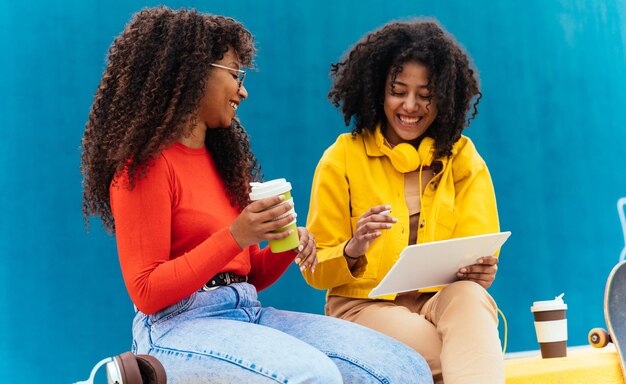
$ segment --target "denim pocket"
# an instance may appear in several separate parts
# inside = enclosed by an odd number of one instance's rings
[[[188,297],[174,304],[159,311],[152,315],[148,316],[148,325],[152,326],[156,326],[180,314],[188,309],[192,304],[198,292],[194,292]]]

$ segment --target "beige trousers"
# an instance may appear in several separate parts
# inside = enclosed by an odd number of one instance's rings
[[[485,289],[476,283],[468,281],[458,281],[435,293],[424,293],[414,292],[398,295],[394,301],[357,299],[335,296],[329,297],[325,309],[327,315],[340,318],[363,325],[390,336],[412,347],[426,359],[432,371],[435,383],[456,384],[504,384],[504,365],[498,330],[497,308],[495,302]]]

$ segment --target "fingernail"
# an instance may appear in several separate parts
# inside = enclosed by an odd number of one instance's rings
[[[393,226],[390,224],[386,224],[386,228],[390,228]]]
[[[461,270],[460,268],[460,273],[465,273],[467,271],[466,268],[462,268]]]
[[[385,205],[385,209],[391,211],[391,206],[389,205]]]
[[[301,260],[300,258],[297,258],[294,260],[296,264],[300,264]]]
[[[285,198],[285,196],[283,195],[279,195],[279,198],[282,202]]]
[[[392,217],[391,220],[392,218],[392,222],[396,223],[399,221],[397,219]]]
[[[303,266],[300,266],[300,271],[302,272],[305,268],[304,264]]]
[[[299,251],[302,251],[304,247],[303,245],[299,245],[298,248]]]
[[[311,273],[314,273],[315,271],[315,267],[312,267],[311,269]]]
[[[481,262],[482,264],[484,260],[481,258],[476,261],[480,264]]]
[[[391,212],[390,210],[387,210],[380,212],[380,215],[385,215],[385,216],[390,214]]]

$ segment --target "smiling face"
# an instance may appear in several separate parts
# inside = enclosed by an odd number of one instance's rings
[[[199,105],[198,114],[198,123],[202,123],[207,129],[216,128],[225,128],[229,127],[235,115],[240,102],[248,96],[247,91],[243,85],[239,86],[239,74],[238,72],[218,67],[212,67],[207,79],[205,91]],[[235,69],[241,69],[240,63],[236,55],[230,48],[221,60],[215,62],[214,64]]]
[[[428,70],[423,64],[411,61],[403,64],[394,81],[390,72],[387,76],[385,87],[384,110],[387,121],[384,136],[390,144],[395,145],[406,142],[415,144],[425,133],[437,116],[437,109],[435,101],[428,88]]]

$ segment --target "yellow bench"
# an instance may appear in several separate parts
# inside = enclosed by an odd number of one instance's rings
[[[568,356],[563,358],[542,359],[539,351],[510,353],[505,356],[505,370],[506,384],[620,384],[625,384],[617,352],[611,343],[606,348],[598,349],[589,346],[577,347],[568,347]]]

